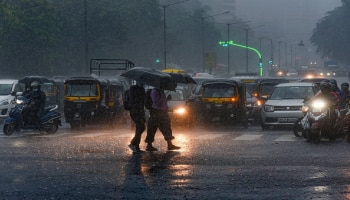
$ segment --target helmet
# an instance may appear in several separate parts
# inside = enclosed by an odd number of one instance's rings
[[[37,91],[35,90],[40,90],[40,83],[38,81],[34,81],[30,84],[32,85],[30,86],[32,90]]]
[[[326,92],[327,93],[331,91],[331,84],[330,83],[326,81],[322,81],[320,84],[320,88],[322,93]]]
[[[337,85],[337,81],[334,79],[330,79],[329,82],[334,84]]]
[[[348,90],[349,88],[349,83],[345,82],[341,84],[341,89],[344,90]]]

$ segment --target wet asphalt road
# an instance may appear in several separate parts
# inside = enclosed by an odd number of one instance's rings
[[[273,129],[263,132],[259,126],[251,126],[247,129],[239,127],[228,127],[218,126],[207,128],[196,128],[189,130],[174,127],[175,143],[183,148],[179,151],[166,151],[166,143],[158,131],[154,145],[159,151],[140,154],[133,154],[127,147],[134,131],[126,126],[103,130],[97,127],[90,127],[77,131],[72,131],[65,125],[54,135],[41,135],[35,132],[24,132],[10,136],[4,136],[0,131],[0,199],[141,199],[350,199],[350,145],[344,140],[340,139],[334,142],[323,141],[319,144],[311,144],[306,142],[301,138],[295,138],[291,130],[285,129]],[[143,140],[140,148],[146,148]]]

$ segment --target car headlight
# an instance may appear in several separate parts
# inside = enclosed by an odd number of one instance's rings
[[[265,111],[268,112],[273,112],[274,110],[274,106],[270,105],[265,105],[264,108]]]
[[[0,102],[0,106],[4,106],[9,104],[10,103],[6,100]]]
[[[175,115],[176,114],[183,115],[187,113],[186,109],[183,107],[181,107],[174,110]]]
[[[303,113],[304,113],[308,112],[309,108],[308,106],[302,106],[302,109],[301,109]]]

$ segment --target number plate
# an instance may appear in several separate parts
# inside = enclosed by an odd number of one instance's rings
[[[322,109],[318,108],[314,108],[313,107],[312,112],[317,113],[318,112],[322,112]]]
[[[279,123],[294,123],[297,119],[298,118],[279,118]]]

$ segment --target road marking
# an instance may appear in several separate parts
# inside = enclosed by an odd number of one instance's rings
[[[283,135],[274,140],[275,141],[296,141],[297,139],[297,137],[293,136],[295,135],[289,134],[287,135]]]
[[[203,134],[205,135],[200,135],[193,138],[195,139],[215,139],[229,134]]]
[[[259,139],[262,135],[261,134],[257,135],[246,134],[242,135],[238,137],[237,136],[234,140],[246,141]]]

